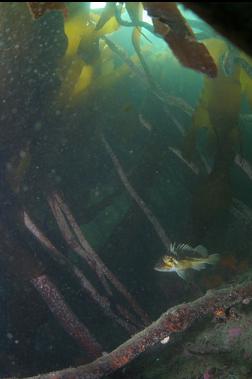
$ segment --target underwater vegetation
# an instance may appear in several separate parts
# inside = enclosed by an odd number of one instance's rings
[[[226,370],[229,375],[251,375],[250,319],[252,294],[251,263],[252,200],[251,196],[252,162],[251,148],[252,58],[237,47],[244,45],[223,37],[192,13],[188,15],[181,4],[166,2],[108,2],[101,9],[88,2],[14,2],[0,4],[1,101],[0,106],[0,231],[1,273],[0,292],[3,311],[0,344],[5,347],[0,353],[1,377],[80,378],[101,378],[106,375],[142,378],[222,378]],[[143,367],[151,356],[150,366]]]
[[[239,116],[242,98],[244,94],[250,103],[251,79],[251,74],[247,68],[250,62],[250,58],[239,52],[224,41],[207,39],[206,44],[218,67],[218,77],[211,81],[205,78],[199,101],[192,116],[192,127],[187,133],[184,143],[184,154],[189,160],[193,160],[193,155],[196,151],[197,139],[202,128],[206,129],[207,143],[208,151],[214,155],[213,169],[206,179],[203,181],[195,195],[194,206],[194,218],[199,230],[199,224],[203,230],[212,218],[216,217],[217,213],[224,211],[230,208],[232,200],[231,180],[230,171],[236,156],[239,152],[241,147],[241,131],[239,125]]]

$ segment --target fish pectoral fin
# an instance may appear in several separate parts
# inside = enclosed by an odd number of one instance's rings
[[[176,270],[176,273],[184,280],[188,279],[187,278],[186,271],[184,270]]]
[[[202,257],[206,257],[208,256],[208,252],[207,248],[203,247],[205,246],[199,245],[195,247],[194,251],[201,255]]]
[[[199,264],[192,267],[193,269],[199,271],[206,268],[206,267],[205,263],[201,263],[203,264]]]

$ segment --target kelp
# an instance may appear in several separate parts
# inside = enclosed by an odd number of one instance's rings
[[[100,15],[90,11],[89,3],[67,3],[67,8],[64,2],[56,3],[49,2],[45,3],[32,3],[27,3],[35,20],[43,15],[47,10],[57,10],[62,11],[67,17],[65,21],[65,32],[68,42],[67,50],[59,71],[60,71],[62,82],[62,87],[59,98],[64,99],[77,95],[83,89],[88,88],[93,79],[94,75],[90,75],[91,71],[99,75],[99,61],[100,57],[99,44],[99,38],[115,31],[122,25],[133,26],[132,41],[135,50],[138,56],[143,69],[152,86],[154,81],[141,51],[140,39],[142,34],[141,27],[146,27],[149,31],[162,36],[171,48],[173,52],[180,62],[183,65],[204,73],[213,78],[216,74],[216,67],[212,59],[204,45],[198,42],[192,30],[178,9],[175,3],[154,3],[126,2],[125,6],[131,21],[129,22],[121,19],[121,13],[123,8],[122,4],[116,4],[115,2],[107,3],[104,9]],[[150,15],[155,17],[154,21],[154,28],[150,25],[142,21],[143,4]],[[87,70],[84,65],[90,66]],[[80,80],[79,84],[76,82]]]
[[[68,43],[66,51],[58,70],[61,80],[61,88],[57,96],[57,104],[63,104],[70,103],[83,92],[89,88],[94,79],[98,78],[100,74],[107,70],[113,70],[114,67],[112,59],[106,66],[106,70],[102,70],[103,59],[99,41],[101,37],[118,30],[122,21],[120,17],[123,7],[113,2],[107,4],[104,10],[99,14],[90,11],[89,3],[67,3],[68,16],[65,20],[64,27]],[[192,30],[186,22],[174,3],[146,3],[136,2],[134,3],[126,2],[125,6],[130,18],[130,24],[134,26],[132,34],[132,42],[141,64],[144,72],[151,85],[155,86],[153,78],[147,65],[141,50],[140,40],[142,35],[141,26],[145,27],[142,20],[143,6],[148,10],[148,13],[155,16],[153,20],[155,33],[162,36],[171,47],[176,56],[183,65],[206,73],[210,76],[215,76],[216,67],[213,61],[204,45],[197,42]],[[61,10],[60,5],[53,7],[51,4],[51,9],[57,10]]]
[[[119,47],[106,37],[102,37],[102,38],[116,55],[126,64],[135,75],[139,78],[146,88],[150,89],[152,94],[164,105],[164,109],[169,113],[168,109],[165,107],[174,107],[178,108],[190,116],[192,113],[192,107],[180,97],[170,96],[165,93],[159,85],[155,85],[155,87],[149,85],[151,84],[146,79],[146,77],[131,58],[128,57],[124,50]]]
[[[125,20],[121,18],[122,8],[123,10],[122,4],[120,4],[115,7],[115,15],[116,19],[121,26],[131,27],[135,27],[137,26],[141,28],[145,28],[147,30],[152,33],[154,33],[154,29],[152,25],[142,20],[134,20],[134,23],[132,20],[130,21]],[[163,38],[157,35],[156,35],[157,37],[161,38]]]
[[[225,212],[231,204],[232,196],[230,182],[230,169],[233,163],[235,155],[240,143],[240,132],[238,126],[238,122],[242,93],[241,85],[239,80],[240,76],[240,68],[237,64],[228,76],[220,63],[227,50],[227,45],[224,41],[213,39],[205,42],[218,67],[218,74],[217,78],[211,80],[205,76],[202,92],[200,98],[199,103],[194,112],[192,120],[192,126],[185,138],[184,155],[191,160],[196,149],[196,144],[200,129],[206,128],[208,136],[208,143],[214,153],[214,163],[212,171],[209,175],[202,183],[194,195],[193,206],[193,210],[194,226],[197,232],[203,232],[204,228],[211,223],[220,212]]]
[[[73,9],[65,23],[65,33],[67,37],[68,43],[67,49],[64,57],[61,63],[60,69],[60,73],[62,81],[61,87],[57,101],[62,104],[69,104],[92,84],[95,73],[98,77],[101,70],[103,60],[102,56],[103,52],[100,48],[99,43],[100,37],[118,30],[119,25],[114,17],[111,17],[107,22],[100,24],[97,31],[97,22],[101,16],[90,12],[88,7],[81,9],[79,4],[75,9],[73,4]]]
[[[137,17],[135,17],[135,11],[136,9],[137,11],[139,2],[130,3],[126,3],[125,2],[127,11],[131,20],[132,21],[128,21],[121,18],[121,14],[124,9],[123,5],[122,3],[118,4],[114,2],[108,2],[105,7],[101,14],[101,15],[96,25],[96,30],[98,30],[104,26],[113,16],[116,20],[120,26],[133,27],[137,27],[135,26],[142,27],[147,27],[147,29],[153,32],[153,29],[150,24],[144,22]],[[146,26],[149,25],[149,27]]]
[[[115,2],[107,2],[105,7],[96,25],[95,31],[96,29],[96,31],[101,29],[115,14]]]
[[[140,41],[141,37],[141,30],[142,29],[137,26],[135,26],[132,33],[132,43],[136,52],[138,56],[144,71],[151,85],[154,85],[154,80],[151,74],[148,66],[142,54],[141,49],[141,45]],[[138,24],[139,20],[141,20],[143,15],[143,7],[141,3],[139,2],[135,2],[129,3],[130,2],[126,3],[126,8],[129,15],[133,23]]]
[[[126,2],[125,5],[128,14],[130,18],[131,22],[123,21],[120,16],[122,8],[118,8],[114,2],[110,2],[112,3],[107,3],[96,25],[95,30],[100,30],[112,17],[116,17],[117,22],[121,25],[128,26],[133,26],[132,37],[132,43],[135,50],[139,58],[140,62],[147,77],[150,82],[153,83],[153,79],[151,76],[150,71],[145,61],[141,51],[141,45],[140,41],[142,33],[140,25],[142,21],[143,13],[143,7],[141,2]]]
[[[184,152],[188,159],[192,159],[196,144],[196,140],[199,129],[206,128],[208,134],[209,140],[217,142],[226,131],[235,128],[236,132],[232,133],[233,137],[238,134],[237,128],[242,92],[246,95],[251,91],[251,80],[239,64],[235,64],[228,76],[223,66],[223,57],[229,50],[227,43],[222,40],[212,39],[208,39],[205,43],[218,65],[218,77],[212,80],[205,77],[199,102],[193,114],[192,121],[192,126],[186,137],[184,147]]]
[[[209,24],[219,33],[230,40],[231,42],[251,56],[252,55],[251,38],[251,24],[252,10],[249,2],[183,2],[183,6],[187,7],[197,14],[200,18]]]
[[[240,62],[241,70],[240,77],[240,81],[244,95],[247,99],[250,106],[252,109],[252,58],[250,57],[246,54],[242,52],[240,52]]]
[[[52,379],[56,378],[60,379],[85,378],[100,379],[112,373],[128,364],[142,353],[159,344],[165,344],[171,339],[175,340],[174,336],[177,332],[185,338],[187,330],[196,322],[194,330],[201,328],[199,322],[203,320],[206,322],[213,317],[215,310],[220,308],[225,310],[234,309],[240,304],[246,305],[250,303],[251,299],[252,288],[251,273],[244,277],[238,277],[238,281],[233,281],[232,285],[219,289],[210,290],[204,295],[193,301],[175,306],[167,310],[156,320],[146,328],[140,332],[134,335],[128,340],[109,353],[103,355],[93,362],[74,368],[70,368],[30,377],[24,379]],[[183,360],[185,360],[185,351],[186,343],[183,344]],[[199,352],[202,361],[202,356],[210,353]],[[204,336],[204,346],[205,344],[206,336]],[[162,377],[167,377],[167,371],[166,373]],[[214,327],[219,333],[217,327]],[[214,342],[216,346],[216,337]]]
[[[159,22],[155,22],[155,32],[161,34],[172,50],[174,54],[180,62],[184,66],[206,74],[213,79],[217,74],[217,68],[215,63],[204,44],[198,42],[191,28],[182,15],[177,7],[176,3],[166,2],[144,2],[143,4],[148,13],[152,17],[157,18]],[[168,26],[168,28],[163,27],[159,24],[164,24]]]
[[[192,30],[178,9],[176,3],[126,2],[125,6],[131,21],[130,23],[120,18],[122,8],[121,3],[118,7],[115,2],[107,3],[96,23],[96,27],[91,34],[95,35],[95,32],[101,32],[101,36],[109,32],[102,29],[108,28],[109,23],[128,26],[134,26],[132,37],[133,45],[139,57],[142,66],[149,80],[153,83],[153,78],[151,78],[150,72],[141,52],[140,45],[141,26],[145,27],[150,31],[162,36],[182,65],[204,73],[211,77],[215,77],[217,73],[216,67],[212,59],[205,46],[197,41],[195,36]],[[87,45],[92,43],[87,43],[92,39],[88,22],[83,12],[78,12],[76,18],[67,21],[66,26],[66,33],[69,43],[66,55],[72,55],[76,48],[80,43],[80,38],[82,41],[82,46],[85,46],[84,51],[90,50]],[[143,4],[149,15],[153,17],[154,29],[142,21],[142,12]],[[69,38],[73,30],[74,38]],[[59,5],[54,9],[61,9]],[[161,25],[168,25],[168,29]],[[44,9],[50,9],[49,5]],[[95,38],[99,38],[98,34]],[[52,9],[55,6],[51,5]],[[113,31],[117,29],[114,27]]]
[[[121,64],[117,67],[114,66],[114,61],[111,57],[112,50],[105,48],[101,55],[101,68],[100,75],[96,76],[93,76],[93,79],[88,88],[88,91],[84,90],[71,97],[71,102],[68,106],[75,106],[78,104],[83,104],[87,98],[91,98],[93,94],[105,93],[107,91],[109,91],[122,80],[127,76],[131,75],[131,67],[125,62]],[[139,59],[137,55],[133,54],[129,59],[136,68],[139,64]],[[105,36],[101,38],[105,38],[108,40]],[[105,64],[103,63],[105,60]]]

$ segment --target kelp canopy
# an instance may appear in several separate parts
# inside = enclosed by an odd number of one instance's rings
[[[154,14],[155,23],[152,31],[165,39],[183,65],[207,73],[211,76],[216,75],[216,65],[203,44],[197,41],[191,28],[173,3],[161,3],[154,6],[153,3],[126,3],[125,8],[115,3],[108,3],[102,12],[90,11],[90,3],[72,3],[34,2],[29,3],[1,5],[2,35],[4,45],[2,51],[2,68],[5,79],[2,84],[1,94],[8,92],[11,96],[3,106],[3,120],[8,125],[8,131],[4,130],[1,140],[2,146],[10,146],[17,143],[10,157],[10,169],[8,173],[8,180],[14,191],[18,191],[20,184],[32,161],[31,150],[38,146],[41,155],[44,145],[53,144],[43,157],[43,166],[50,164],[51,154],[58,154],[60,142],[69,129],[72,133],[80,119],[77,109],[86,109],[85,118],[89,112],[90,104],[101,102],[107,90],[111,91],[113,83],[117,83],[130,73],[132,65],[140,61],[143,70],[142,79],[149,81],[149,85],[153,90],[156,85],[142,52],[140,39],[146,39],[143,30],[148,24],[142,21],[144,7],[150,15]],[[119,50],[104,37],[115,32],[126,24],[122,17],[126,11],[129,16],[128,27],[132,28],[132,42],[136,53],[130,60],[117,63],[115,57]],[[51,130],[52,142],[45,141],[44,130]],[[151,47],[145,44],[146,53],[150,54]],[[59,127],[63,116],[65,127]],[[164,16],[156,15],[156,11],[163,12]],[[73,121],[73,113],[78,120]],[[40,171],[41,179],[46,180]],[[14,25],[11,29],[6,23]],[[36,104],[30,104],[36,98]],[[19,100],[24,98],[24,104]],[[197,54],[197,59],[192,58]],[[53,136],[54,132],[59,134]]]

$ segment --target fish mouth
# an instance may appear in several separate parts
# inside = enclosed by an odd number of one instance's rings
[[[163,272],[165,272],[170,271],[161,266],[155,266],[154,269],[156,271]]]

